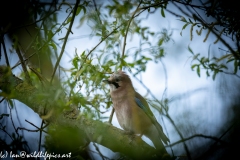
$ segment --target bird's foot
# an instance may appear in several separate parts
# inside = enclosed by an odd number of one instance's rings
[[[131,131],[128,131],[124,130],[124,134],[129,135],[133,135],[135,134]]]
[[[141,138],[142,134],[140,135],[134,134],[133,132],[129,131],[124,131],[124,133],[130,137],[130,143],[129,141],[130,145],[133,141],[139,141]]]

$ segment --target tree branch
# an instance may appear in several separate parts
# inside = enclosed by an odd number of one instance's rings
[[[96,120],[89,119],[84,117],[79,114],[79,110],[73,107],[66,107],[65,104],[67,103],[58,103],[59,99],[55,100],[50,97],[53,102],[51,102],[47,99],[42,99],[39,97],[50,92],[46,91],[43,93],[32,86],[23,81],[12,74],[10,68],[2,66],[0,68],[0,88],[4,93],[4,95],[9,96],[6,98],[16,99],[22,102],[28,106],[40,115],[47,114],[47,119],[43,119],[50,123],[48,130],[49,135],[46,139],[46,146],[51,145],[52,148],[56,147],[58,152],[61,149],[65,151],[71,148],[77,149],[78,148],[85,145],[86,143],[93,142],[100,144],[110,149],[115,152],[119,152],[125,155],[130,158],[135,159],[161,159],[162,157],[167,155],[157,155],[156,150],[143,141],[139,136],[130,135],[125,133],[124,131],[106,123]],[[5,86],[12,86],[12,90],[11,94],[5,94],[5,92],[9,92]],[[50,103],[55,105],[53,108]],[[65,97],[60,99],[66,99]],[[70,148],[67,147],[69,144]],[[70,150],[71,152],[74,150]],[[47,101],[48,103],[44,102]]]

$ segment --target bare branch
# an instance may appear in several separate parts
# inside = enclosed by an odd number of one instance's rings
[[[7,66],[11,66],[10,65],[7,54],[5,43],[3,36],[1,36],[1,41],[3,48],[5,58]],[[1,51],[0,50],[0,52],[1,52]]]
[[[198,138],[199,137],[209,139],[211,139],[217,142],[220,142],[225,144],[228,143],[216,137],[212,136],[205,135],[201,134],[197,134],[190,136],[191,137],[180,139],[182,140],[177,141],[166,146],[166,147],[170,147],[178,144],[181,143],[185,142],[194,138]]]
[[[121,58],[122,56],[121,68],[122,70],[122,64],[125,52],[126,42],[129,29],[130,25],[132,21],[135,17],[135,15],[139,10],[140,4],[141,6],[142,1],[141,0],[133,14],[132,15],[132,16],[128,22],[127,29],[126,27],[126,32],[124,38],[123,47],[122,51],[122,55]]]
[[[53,79],[55,75],[55,73],[59,65],[61,59],[64,52],[65,48],[68,38],[68,37],[71,32],[71,31],[73,24],[76,14],[78,6],[78,5],[80,2],[80,0],[77,0],[73,10],[72,17],[70,24],[65,37],[64,39],[64,43],[63,44],[62,49],[58,58],[52,74],[50,83],[52,83]]]

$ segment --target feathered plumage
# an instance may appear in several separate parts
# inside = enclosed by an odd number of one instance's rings
[[[163,141],[166,145],[169,141],[169,140],[165,134],[163,133],[163,129],[157,121],[149,107],[149,106],[145,99],[138,93],[134,89],[131,80],[128,75],[121,71],[118,71],[111,75],[111,76],[108,80],[104,80],[110,85],[110,92],[113,104],[113,106],[115,109],[116,116],[121,127],[125,130],[132,133],[144,135],[150,139],[153,143],[156,148],[157,149],[166,151],[162,143]]]

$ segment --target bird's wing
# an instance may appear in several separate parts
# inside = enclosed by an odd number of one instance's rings
[[[157,129],[162,140],[165,144],[168,144],[166,143],[170,141],[169,140],[163,132],[163,130],[161,126],[157,121],[155,117],[150,109],[150,108],[146,100],[137,92],[135,92],[135,101],[140,108],[143,109],[143,110],[150,119],[153,124],[154,124]]]
[[[148,115],[153,116],[153,114],[149,107],[149,106],[145,99],[137,92],[135,94],[135,101],[140,108],[143,109],[144,112]]]

